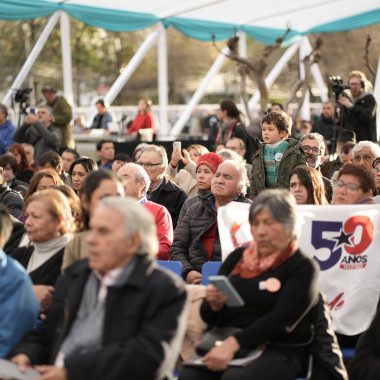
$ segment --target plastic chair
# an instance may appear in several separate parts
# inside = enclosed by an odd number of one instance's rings
[[[157,262],[160,266],[172,271],[173,272],[177,274],[178,276],[182,277],[182,263],[178,261],[171,261],[157,260]]]
[[[207,285],[211,283],[208,280],[209,276],[217,275],[219,271],[220,267],[222,263],[221,261],[208,261],[210,262],[206,262],[202,267],[202,282],[201,280],[202,285]]]

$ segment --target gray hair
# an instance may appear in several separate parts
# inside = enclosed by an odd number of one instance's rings
[[[217,154],[225,161],[231,160],[236,161],[240,163],[243,163],[244,160],[243,159],[239,154],[229,149],[225,148],[218,151]]]
[[[38,108],[40,109],[42,108],[47,110],[50,117],[51,116],[52,118],[53,123],[55,121],[54,116],[53,110],[50,106],[46,105],[43,105]]]
[[[150,186],[151,182],[148,174],[145,169],[141,166],[137,164],[133,163],[127,163],[122,167],[132,167],[136,169],[136,174],[135,181],[138,182],[144,182],[145,184],[145,186],[143,190],[144,194],[146,194]]]
[[[321,155],[324,156],[325,152],[325,143],[324,139],[322,135],[316,132],[314,132],[307,134],[303,135],[300,139],[300,143],[305,140],[308,139],[313,140],[317,140],[319,143],[319,148],[321,152]]]
[[[100,205],[106,207],[113,209],[119,213],[120,213],[124,221],[125,235],[127,237],[138,234],[141,240],[141,244],[138,250],[137,254],[143,255],[144,254],[148,254],[155,257],[159,248],[156,224],[151,213],[143,206],[137,203],[136,200],[130,197],[107,197],[101,200]]]
[[[32,152],[33,152],[33,156],[35,152],[34,146],[32,144],[26,143],[22,143],[22,146],[26,147],[30,147]]]
[[[379,145],[373,142],[365,140],[361,141],[354,146],[352,150],[352,157],[354,157],[354,154],[357,153],[366,147],[370,148],[371,151],[374,157],[375,158],[380,157],[380,149]]]
[[[162,163],[162,167],[165,167],[165,170],[168,166],[168,159],[166,149],[162,146],[155,145],[151,144],[153,145],[148,145],[147,147],[143,148],[142,153],[141,151],[140,158],[142,154],[147,151],[152,151],[157,153],[160,157],[160,159]]]
[[[293,241],[298,239],[298,232],[299,234],[297,223],[296,203],[295,199],[289,191],[284,189],[269,189],[261,192],[258,195],[254,200],[249,212],[249,222],[252,223],[257,213],[263,209],[264,209],[276,220],[282,223],[286,229],[291,230],[291,240]]]
[[[247,175],[247,171],[245,167],[244,163],[241,163],[235,160],[227,160],[220,164],[219,167],[227,162],[231,163],[236,169],[238,171],[239,175],[239,180],[238,185],[241,189],[239,193],[239,195],[241,195],[245,196],[247,192],[247,186],[249,182]]]

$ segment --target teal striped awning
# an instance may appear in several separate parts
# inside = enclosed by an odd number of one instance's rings
[[[172,27],[190,37],[204,41],[228,39],[237,31],[243,31],[252,38],[266,44],[272,44],[276,38],[283,35],[288,26],[292,29],[285,42],[289,44],[304,35],[311,33],[328,33],[349,30],[375,24],[380,22],[380,4],[378,0],[293,0],[289,2],[278,0],[259,1],[255,0],[187,0],[183,2],[176,0],[146,0],[142,1],[130,0],[68,0],[64,1],[48,0],[0,0],[0,19],[7,20],[25,20],[49,15],[58,10],[63,10],[71,16],[87,24],[113,31],[129,31],[143,29],[161,22],[167,27]]]

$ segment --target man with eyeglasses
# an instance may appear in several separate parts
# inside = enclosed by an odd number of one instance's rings
[[[53,110],[48,106],[41,106],[38,111],[37,115],[29,113],[21,127],[17,129],[13,136],[15,141],[21,143],[28,143],[34,146],[35,152],[35,159],[38,161],[42,154],[49,151],[59,152],[58,151],[62,138],[62,134],[60,130],[53,125],[54,116],[53,115]]]
[[[379,145],[374,143],[370,141],[362,141],[356,144],[352,150],[353,163],[363,165],[367,167],[371,172],[372,168],[372,164],[375,159],[380,156],[380,149]]]
[[[322,135],[318,133],[310,133],[303,136],[300,140],[301,145],[306,157],[306,162],[308,166],[312,167],[317,170],[321,173],[320,168],[324,160],[325,146],[324,139]],[[325,191],[327,200],[331,203],[333,189],[332,182],[321,174],[321,176],[325,185]]]
[[[361,71],[355,70],[350,73],[348,82],[350,90],[352,96],[352,100],[346,96],[339,96],[338,103],[345,107],[343,107],[344,128],[355,130],[357,141],[369,140],[370,141],[377,142],[376,129],[376,101],[373,95],[365,90],[373,87]]]
[[[226,144],[226,148],[231,150],[235,152],[241,156],[244,161],[244,164],[247,171],[248,178],[250,181],[251,177],[252,165],[248,163],[244,159],[244,158],[246,151],[246,146],[243,140],[239,138],[235,137],[232,137]]]
[[[149,189],[146,196],[148,200],[157,203],[166,207],[171,215],[174,229],[175,230],[182,205],[187,198],[186,193],[177,185],[165,177],[166,170],[168,165],[168,160],[165,148],[161,146],[151,145],[144,148],[137,162],[137,164],[143,167],[147,172],[151,182]]]

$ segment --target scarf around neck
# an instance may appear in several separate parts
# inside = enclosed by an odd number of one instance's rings
[[[260,256],[256,245],[253,241],[253,244],[245,249],[240,259],[231,273],[233,275],[239,275],[241,278],[248,279],[260,276],[265,274],[273,270],[279,266],[289,258],[294,255],[298,248],[298,243],[295,241],[293,241],[283,250],[266,257],[262,258]]]

